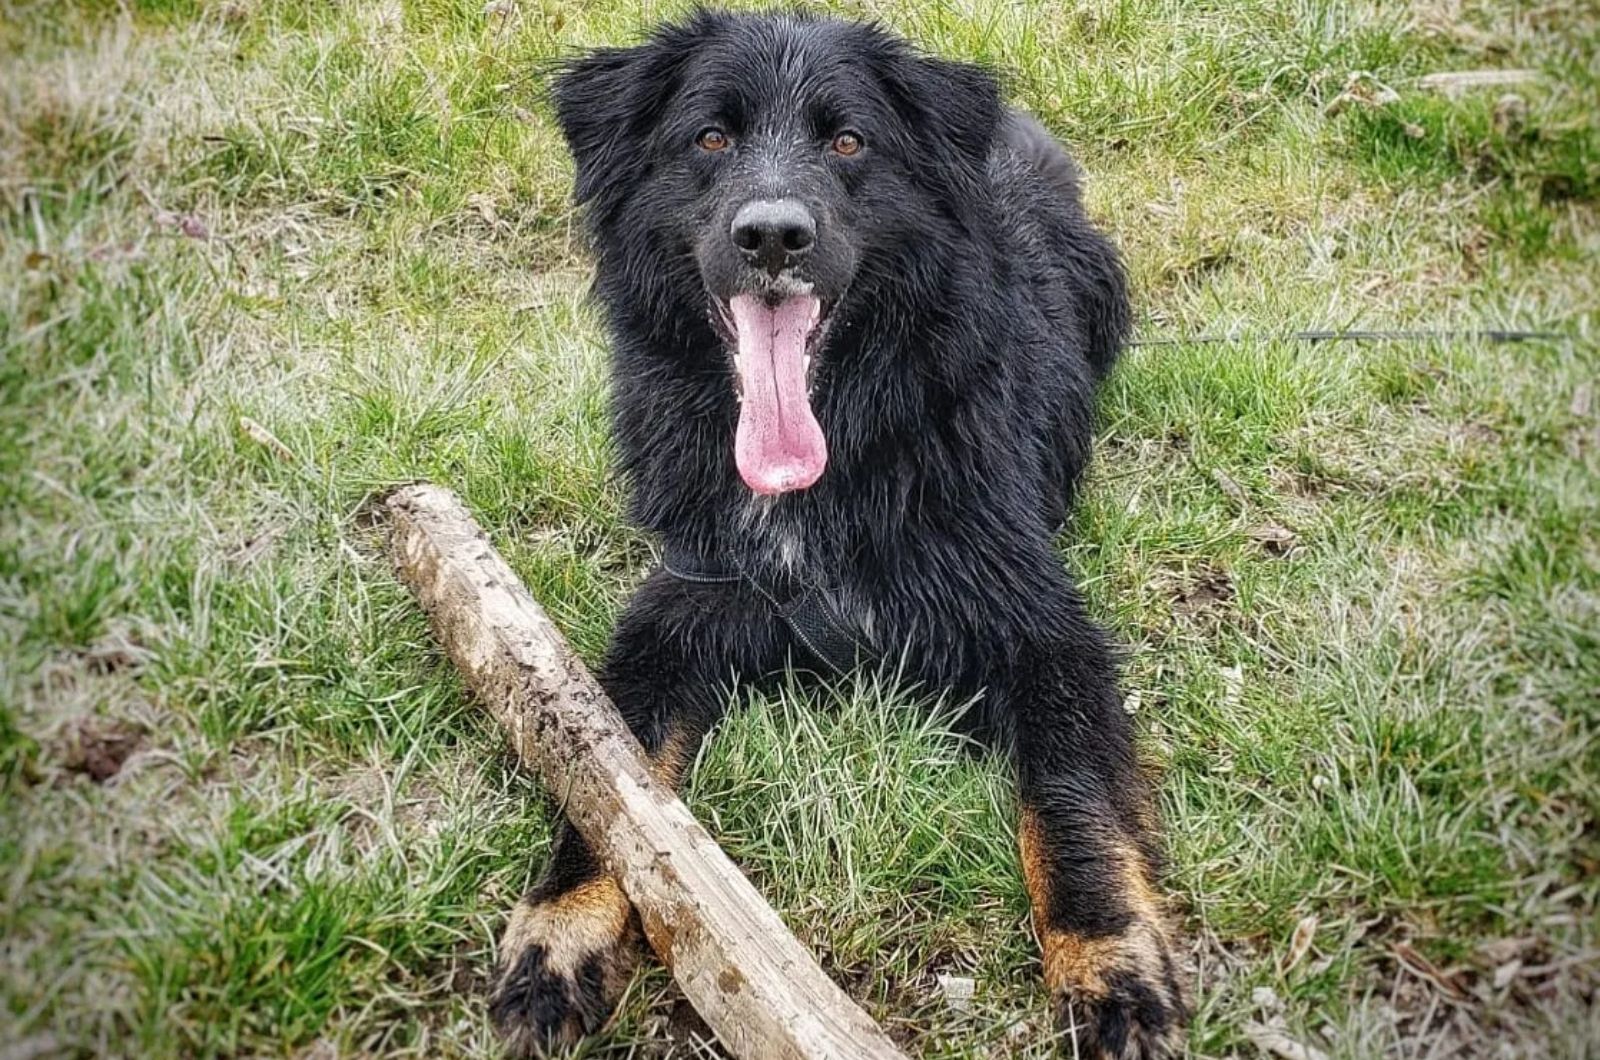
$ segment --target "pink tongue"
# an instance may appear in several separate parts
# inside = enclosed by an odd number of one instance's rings
[[[756,493],[775,494],[810,487],[823,473],[827,460],[826,441],[810,406],[806,390],[806,341],[820,314],[820,301],[810,296],[794,296],[773,309],[756,297],[742,295],[732,298],[730,306],[738,342],[737,368],[742,382],[742,400],[735,442],[735,458],[742,479]]]

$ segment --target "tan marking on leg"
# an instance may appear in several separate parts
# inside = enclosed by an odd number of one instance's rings
[[[1147,918],[1162,919],[1165,914],[1165,901],[1154,885],[1154,873],[1144,853],[1131,841],[1120,840],[1112,844],[1110,858],[1117,865],[1122,881],[1122,891],[1134,916],[1141,919]]]
[[[1133,921],[1120,935],[1093,938],[1051,928],[1049,914],[1052,898],[1050,866],[1037,813],[1024,808],[1019,826],[1019,842],[1023,872],[1030,900],[1034,930],[1040,948],[1045,982],[1053,990],[1069,989],[1088,997],[1103,997],[1107,993],[1106,973],[1128,968],[1159,972],[1169,941],[1163,901],[1152,880],[1147,860],[1132,841],[1117,840],[1107,853],[1122,879],[1116,895],[1126,904]]]
[[[1042,823],[1035,811],[1025,806],[1019,824],[1019,846],[1043,967],[1043,977],[1057,1016],[1073,1045],[1075,1056],[1082,1047],[1097,1056],[1114,1049],[1112,1060],[1154,1060],[1174,1057],[1180,1052],[1187,1009],[1185,975],[1174,948],[1176,936],[1168,921],[1165,901],[1155,883],[1152,864],[1134,835],[1102,833],[1084,837],[1104,859],[1105,869],[1113,881],[1113,896],[1130,917],[1125,927],[1113,935],[1093,937],[1053,928],[1050,921],[1055,877]],[[1122,1044],[1114,1046],[1102,1037],[1110,1028],[1124,1028],[1111,1031]]]
[[[1030,901],[1034,932],[1040,949],[1046,985],[1053,989],[1069,987],[1098,997],[1105,993],[1101,970],[1119,941],[1115,938],[1091,939],[1051,928],[1049,913],[1052,889],[1048,857],[1042,835],[1042,827],[1035,812],[1024,809],[1019,826],[1019,845],[1024,878]]]
[[[1018,833],[1021,862],[1024,878],[1037,931],[1042,930],[1048,921],[1049,885],[1048,863],[1041,834],[1041,828],[1036,813],[1030,809],[1024,809],[1021,816]]]
[[[657,751],[650,758],[652,771],[658,780],[674,789],[678,788],[692,759],[690,741],[681,728],[672,728],[666,735]]]

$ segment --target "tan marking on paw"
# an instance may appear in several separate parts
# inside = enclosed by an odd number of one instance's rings
[[[1181,1054],[1187,1016],[1187,989],[1171,948],[1172,936],[1162,920],[1137,918],[1119,935],[1091,939],[1065,932],[1039,932],[1044,981],[1051,994],[1059,1021],[1073,1045],[1069,1055],[1113,1060],[1168,1060]],[[1100,1036],[1108,1020],[1125,1022],[1127,1033],[1120,1046],[1110,1045]],[[1160,1016],[1149,1019],[1147,1003],[1141,996],[1157,1003]]]
[[[1113,973],[1129,973],[1152,984],[1159,994],[1164,994],[1164,956],[1169,946],[1169,937],[1164,924],[1137,918],[1121,935],[1088,938],[1072,933],[1047,930],[1038,933],[1046,985],[1053,991],[1068,991],[1092,998],[1105,997],[1108,993],[1107,977]]]
[[[547,966],[553,973],[570,976],[576,973],[584,960],[594,955],[632,948],[631,943],[631,907],[619,885],[610,877],[602,876],[582,884],[554,898],[534,905],[523,899],[514,908],[503,935],[500,950],[500,967],[510,970],[531,945],[545,946]]]

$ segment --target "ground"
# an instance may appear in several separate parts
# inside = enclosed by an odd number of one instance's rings
[[[0,1055],[482,1055],[491,1049],[483,981],[506,909],[538,870],[549,836],[549,808],[463,693],[376,549],[362,502],[389,484],[425,477],[457,488],[582,651],[592,659],[653,546],[624,524],[604,418],[603,337],[584,295],[589,267],[570,204],[570,171],[540,88],[553,58],[639,34],[637,4],[561,0],[34,2],[7,0],[0,22],[0,1034]],[[1127,252],[1143,339],[1239,332],[1239,342],[1143,346],[1130,352],[1103,399],[1099,459],[1061,554],[1126,650],[1126,684],[1168,827],[1169,876],[1199,969],[1194,1056],[1595,1056],[1600,1043],[1600,393],[1600,18],[1584,3],[1108,0],[921,4],[863,0],[836,9],[886,21],[939,53],[985,61],[1084,161],[1092,210]],[[753,701],[717,732],[688,795],[693,808],[843,985],[909,1049],[931,1057],[1047,1055],[1051,1048],[1003,764],[968,752],[914,690],[864,682]],[[639,980],[594,1055],[694,1055],[697,1024],[659,969]],[[1273,338],[1298,327],[1547,328],[1562,338],[1503,345],[1468,339],[1314,345]],[[1510,70],[1506,84],[1450,89],[1423,76],[1456,70]],[[939,974],[975,979],[970,1012],[946,1003]]]

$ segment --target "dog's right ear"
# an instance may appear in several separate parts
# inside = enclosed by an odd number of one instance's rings
[[[565,64],[554,80],[553,91],[557,119],[576,165],[575,199],[602,213],[612,208],[621,181],[635,171],[640,160],[632,157],[648,147],[647,131],[659,113],[662,92],[644,87],[659,83],[657,69],[669,60],[656,41],[633,48],[601,48]]]
[[[715,14],[702,11],[682,24],[658,28],[646,42],[633,48],[601,48],[564,64],[553,80],[553,94],[557,119],[576,164],[576,200],[587,205],[597,218],[604,218],[618,206],[624,186],[638,186],[638,170],[650,164],[651,133],[677,90],[684,70],[698,43],[721,23]]]

